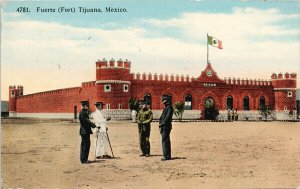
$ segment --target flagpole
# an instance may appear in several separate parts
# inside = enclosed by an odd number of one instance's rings
[[[208,32],[207,34],[207,65],[209,62],[209,52],[208,39]]]

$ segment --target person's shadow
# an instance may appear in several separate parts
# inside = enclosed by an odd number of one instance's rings
[[[172,157],[171,160],[177,160],[184,159],[188,159],[185,157]],[[157,156],[163,157],[162,156],[161,154],[160,154],[152,154],[148,157]]]
[[[186,157],[172,157],[171,160],[177,160],[188,159]]]
[[[118,159],[121,159],[121,157],[113,157],[109,158],[101,159],[96,159],[90,162],[93,163],[101,163],[107,161]]]

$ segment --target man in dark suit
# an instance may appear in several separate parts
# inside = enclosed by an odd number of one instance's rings
[[[90,116],[91,112],[89,109],[89,102],[87,101],[82,101],[81,103],[83,108],[82,109],[79,114],[80,128],[80,133],[82,141],[81,140],[80,159],[81,163],[83,164],[92,163],[88,159],[90,147],[90,134],[92,134],[92,132],[91,128],[95,128],[96,126],[95,124],[90,121]]]
[[[162,101],[165,107],[161,115],[159,120],[159,124],[160,132],[162,136],[162,143],[163,157],[161,160],[163,161],[172,159],[171,158],[171,148],[170,133],[172,128],[172,124],[171,123],[174,110],[171,104],[171,100],[169,96],[163,96]]]

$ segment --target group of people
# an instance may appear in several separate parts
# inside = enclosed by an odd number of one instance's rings
[[[228,109],[227,112],[228,120],[231,121],[237,121],[238,119],[238,113],[236,108],[234,112],[233,108],[232,110]]]
[[[96,110],[95,112],[91,112],[89,108],[89,102],[87,101],[83,101],[81,102],[82,106],[82,110],[79,114],[80,128],[80,133],[82,141],[81,140],[80,156],[80,160],[82,164],[90,163],[92,162],[88,159],[90,147],[90,134],[93,134],[92,129],[93,128],[97,129],[96,130],[95,141],[95,158],[99,159],[101,158],[105,159],[110,158],[112,157],[109,155],[109,145],[110,145],[108,136],[107,132],[108,128],[107,127],[107,123],[110,119],[110,117],[106,118],[103,115],[101,111],[103,109],[104,103],[102,102],[96,102],[94,105],[96,106]]]
[[[101,111],[103,108],[104,102],[99,102],[95,103],[96,108],[96,112],[91,112],[89,108],[89,101],[82,101],[82,109],[79,114],[80,128],[81,141],[80,156],[80,160],[82,164],[91,163],[88,159],[90,147],[90,134],[93,134],[92,128],[96,128],[95,143],[96,150],[95,154],[96,158],[112,158],[108,154],[110,144],[107,132],[107,123],[110,119],[110,117],[106,118],[103,115]],[[141,104],[136,116],[136,121],[138,125],[139,139],[140,146],[141,152],[142,152],[140,156],[150,157],[150,140],[151,123],[153,119],[153,114],[146,100]],[[170,135],[172,128],[172,119],[174,110],[171,104],[171,100],[169,96],[162,96],[162,103],[164,104],[164,108],[162,113],[159,119],[159,126],[160,132],[162,139],[162,150],[163,154],[162,161],[171,160],[171,146]]]
[[[174,110],[171,104],[170,98],[167,96],[163,96],[162,101],[163,105],[164,103],[164,108],[162,113],[159,119],[159,127],[162,138],[162,148],[163,156],[161,160],[163,161],[170,160],[171,158],[171,147],[170,134],[172,127],[172,119]],[[141,152],[142,152],[140,156],[150,157],[150,140],[151,122],[153,119],[153,114],[151,110],[149,109],[147,101],[144,101],[138,111],[136,119],[137,125],[138,123],[139,139]]]

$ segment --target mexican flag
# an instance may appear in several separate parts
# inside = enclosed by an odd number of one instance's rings
[[[220,49],[223,49],[222,41],[210,36],[206,36],[209,38],[207,40],[208,44],[209,44],[216,47]]]

